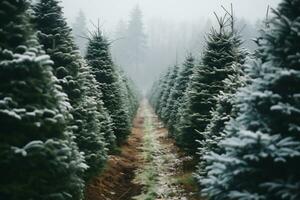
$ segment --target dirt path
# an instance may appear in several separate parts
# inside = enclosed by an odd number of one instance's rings
[[[143,101],[137,115],[132,132],[127,142],[122,146],[120,155],[110,156],[106,169],[100,177],[94,179],[88,187],[86,191],[86,200],[129,200],[133,199],[140,200],[198,200],[197,196],[194,192],[195,188],[191,186],[190,179],[191,175],[189,167],[190,159],[182,154],[178,148],[174,145],[174,141],[168,137],[168,132],[160,122],[152,110],[147,101]]]
[[[138,200],[193,200],[197,199],[197,195],[189,188],[184,187],[184,184],[179,181],[185,178],[184,165],[189,162],[190,158],[182,154],[178,148],[174,145],[174,141],[168,137],[168,130],[164,128],[162,123],[159,120],[157,116],[145,100],[143,103],[144,111],[144,131],[143,144],[141,148],[142,152],[142,158],[144,163],[136,172],[135,182],[143,186],[142,193],[134,198]]]
[[[142,165],[141,160],[139,155],[140,151],[139,149],[142,144],[143,131],[144,125],[143,108],[140,108],[136,117],[133,124],[132,134],[130,136],[128,140],[121,148],[121,153],[118,155],[114,155],[110,156],[107,164],[106,168],[101,176],[93,179],[89,185],[86,190],[86,200],[129,200],[133,198],[131,197],[141,193],[141,186],[132,182],[135,176],[135,170],[137,170],[138,166]]]

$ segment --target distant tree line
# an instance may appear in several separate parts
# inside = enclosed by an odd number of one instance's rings
[[[1,0],[0,5],[0,121],[0,199],[7,200],[68,200],[83,199],[83,191],[86,183],[101,172],[109,154],[115,152],[117,146],[122,144],[131,131],[131,122],[136,112],[138,104],[138,93],[132,81],[113,63],[110,52],[110,43],[98,28],[89,35],[85,59],[81,56],[73,38],[71,29],[67,24],[58,0],[41,0],[31,6],[28,0]]]
[[[135,82],[143,89],[149,90],[154,80],[158,77],[162,70],[165,70],[170,63],[180,63],[184,61],[184,58],[187,52],[189,52],[195,55],[201,53],[203,49],[201,47],[205,42],[204,36],[206,31],[217,24],[209,18],[200,18],[193,22],[187,21],[180,22],[162,19],[160,18],[144,19],[142,10],[137,6],[132,11],[129,16],[129,20],[120,20],[112,34],[114,41],[112,45],[112,53],[114,61],[132,76]],[[246,19],[236,19],[235,25],[244,41],[242,45],[253,52],[257,46],[252,40],[254,38],[259,35],[255,25]],[[76,19],[76,25],[83,20]],[[81,27],[79,35],[84,35]],[[78,41],[82,40],[82,38],[78,37]],[[260,24],[259,20],[256,24]]]
[[[112,46],[112,51],[113,57],[116,63],[122,67],[136,83],[138,85],[142,87],[147,81],[149,75],[147,69],[146,63],[147,53],[147,41],[148,41],[143,21],[143,15],[141,10],[138,5],[133,8],[130,14],[128,22],[121,20],[118,24],[113,36],[115,40]]]
[[[300,61],[300,0],[282,0],[270,19],[266,20],[265,26],[257,39],[258,49],[252,54],[248,53],[241,46],[242,42],[241,37],[234,27],[234,21],[229,14],[222,18],[218,17],[219,28],[211,30],[206,37],[206,44],[199,62],[190,54],[182,65],[170,67],[153,86],[149,94],[150,101],[158,115],[169,129],[170,136],[174,138],[179,146],[198,160],[198,168],[195,174],[202,195],[213,200],[295,200],[300,199],[300,139],[299,135],[300,125],[300,71],[299,67]]]

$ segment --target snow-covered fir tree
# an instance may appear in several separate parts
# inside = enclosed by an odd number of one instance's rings
[[[156,113],[157,113],[158,109],[158,103],[160,99],[160,97],[163,91],[163,86],[162,88],[164,81],[165,73],[162,73],[157,81],[154,82],[147,96],[148,96],[149,102],[153,107]]]
[[[101,99],[101,91],[97,92],[94,87],[99,87],[95,83],[89,67],[85,63],[79,53],[72,37],[71,29],[63,16],[63,12],[58,0],[40,0],[34,7],[35,21],[36,27],[39,31],[39,39],[45,48],[46,52],[50,55],[55,64],[55,74],[59,80],[65,92],[67,93],[73,108],[71,112],[74,116],[73,120],[70,120],[69,124],[73,129],[80,151],[84,152],[87,162],[90,167],[85,176],[87,178],[96,173],[104,166],[104,162],[106,157],[105,142],[107,142],[110,149],[115,145],[113,140],[114,136],[111,130],[111,121],[106,111],[103,107]],[[89,91],[95,91],[92,93]],[[100,125],[106,125],[103,127]]]
[[[163,96],[165,93],[167,89],[168,81],[170,79],[168,79],[172,71],[172,67],[170,67],[165,71],[167,72],[163,73],[159,82],[158,88],[157,95],[155,102],[154,109],[155,107],[155,112],[161,117],[162,108],[163,102]]]
[[[161,105],[160,105],[162,109],[160,115],[161,119],[165,122],[163,123],[167,123],[170,115],[170,109],[169,111],[170,103],[171,103],[170,96],[172,92],[173,88],[175,84],[176,79],[178,75],[179,67],[179,65],[175,65],[172,69],[172,70],[168,78],[167,84],[164,92],[162,96],[161,103]]]
[[[102,94],[98,83],[92,73],[91,67],[89,66],[82,60],[79,76],[79,80],[82,87],[82,98],[80,102],[76,105],[74,113],[74,118],[76,119],[77,129],[78,134],[76,138],[76,141],[79,147],[79,149],[85,153],[85,157],[86,163],[90,166],[86,173],[85,179],[89,179],[98,174],[103,169],[107,156],[108,151],[114,150],[115,146],[115,136],[112,129],[112,121],[106,109],[103,104],[102,98]]]
[[[169,89],[168,85],[169,86],[170,77],[172,76],[173,70],[175,66],[176,65],[169,67],[166,72],[162,77],[162,81],[160,87],[161,89],[158,97],[157,106],[156,104],[157,110],[156,112],[161,119],[162,115],[162,114],[165,109],[165,106],[167,103]]]
[[[300,0],[283,0],[269,22],[269,28],[264,32],[261,41],[261,60],[255,60],[248,66],[247,73],[250,77],[255,77],[248,86],[242,89],[237,96],[236,105],[239,111],[236,119],[232,120],[226,128],[227,139],[221,143],[224,154],[212,153],[206,157],[210,164],[207,168],[208,172],[208,178],[200,180],[205,187],[202,192],[211,199],[232,199],[247,200],[251,199],[270,200],[296,200],[300,198],[300,175],[299,171],[300,163],[300,140],[299,136],[300,116],[300,101],[299,97],[300,83],[299,61],[300,57]]]
[[[185,93],[189,83],[191,75],[193,74],[193,70],[195,65],[195,61],[194,57],[190,54],[191,55],[188,55],[181,69],[177,78],[176,77],[174,88],[172,89],[168,103],[168,107],[167,110],[169,110],[170,114],[168,120],[168,125],[169,131],[175,138],[175,127],[178,122],[179,116],[178,110],[180,106],[183,102],[183,98],[184,94]]]
[[[83,156],[79,153],[76,145],[73,141],[73,135],[68,126],[68,121],[72,117],[69,113],[71,108],[66,94],[62,92],[62,89],[52,71],[53,61],[46,55],[37,41],[35,34],[29,22],[28,1],[24,0],[1,0],[0,5],[0,73],[1,80],[0,89],[0,118],[1,124],[0,133],[0,199],[17,200],[21,199],[44,200],[54,199],[69,200],[81,200],[84,186],[81,176],[87,167],[83,160]]]
[[[76,46],[73,40],[71,29],[67,24],[66,20],[63,16],[63,12],[58,0],[41,0],[36,4],[34,6],[34,13],[35,17],[34,20],[36,28],[39,32],[38,36],[41,43],[44,47],[47,53],[55,63],[55,67],[54,71],[56,76],[59,80],[64,90],[68,95],[69,99],[71,100],[71,104],[76,103],[80,98],[80,86],[78,82],[78,74],[80,66],[79,57]]]
[[[223,153],[224,149],[220,147],[219,143],[227,136],[224,131],[226,124],[231,120],[229,119],[235,118],[238,110],[234,105],[237,90],[242,86],[246,84],[246,78],[245,78],[242,65],[238,63],[234,63],[232,66],[236,72],[236,73],[230,76],[224,80],[225,87],[223,91],[217,96],[217,101],[216,108],[211,111],[212,118],[206,129],[204,133],[204,139],[199,142],[199,148],[198,152],[199,163],[197,167],[196,178],[200,180],[207,178],[207,165],[209,164],[206,159],[205,159],[207,155],[211,154],[212,152],[217,153]],[[202,187],[200,184],[200,188]]]
[[[124,71],[120,70],[120,78],[122,82],[123,83],[121,83],[124,88],[124,97],[127,103],[126,104],[128,108],[128,113],[131,120],[131,122],[134,118],[136,114],[139,104],[139,100],[137,88],[135,88],[135,86],[132,80],[126,75]]]
[[[223,140],[227,136],[224,132],[225,125],[231,120],[229,119],[236,117],[237,110],[234,106],[234,102],[236,98],[236,93],[239,88],[246,84],[246,79],[243,66],[245,62],[245,58],[247,54],[245,50],[241,46],[242,42],[240,38],[241,38],[236,31],[233,32],[235,39],[236,50],[235,56],[236,60],[232,63],[231,67],[234,71],[223,81],[224,85],[224,89],[216,96],[216,106],[211,112],[212,117],[203,134],[204,138],[203,140],[199,142],[199,146],[198,157],[200,161],[197,174],[199,176],[205,176],[200,179],[205,178],[207,172],[206,169],[207,163],[204,157],[212,151],[220,153],[221,149],[218,143]]]
[[[200,152],[205,153],[203,152],[214,150],[215,152],[219,148],[218,143],[224,138],[223,132],[226,124],[230,119],[235,117],[237,110],[233,108],[236,95],[238,89],[246,83],[246,80],[244,76],[244,72],[242,70],[242,65],[239,63],[233,63],[232,67],[236,73],[233,74],[224,80],[224,86],[225,84],[224,90],[220,92],[220,94],[216,97],[217,101],[216,108],[211,111],[212,118],[204,133],[205,140],[201,141],[201,147],[205,148]]]
[[[156,82],[155,80],[151,88],[147,94],[148,95],[146,95],[148,99],[150,104],[154,109],[155,110],[158,94],[158,90],[160,90],[160,87],[159,86],[162,80],[161,75],[158,80],[157,78]]]
[[[104,105],[107,109],[111,117],[114,124],[113,128],[118,144],[122,143],[127,136],[130,132],[130,121],[129,116],[123,96],[118,71],[111,58],[109,46],[109,43],[100,30],[99,29],[90,36],[86,58],[88,63],[92,67],[92,71],[96,79],[100,86],[100,90],[103,94],[103,99]]]
[[[216,105],[216,97],[223,88],[224,86],[224,81],[229,75],[233,73],[232,64],[235,59],[235,48],[234,38],[232,32],[225,29],[224,23],[222,19],[219,30],[212,29],[211,33],[207,37],[207,42],[201,64],[196,67],[190,83],[184,97],[185,101],[182,105],[183,106],[178,127],[179,131],[177,142],[190,153],[195,153],[199,145],[198,142],[204,139],[203,133],[206,127],[209,123],[212,117],[210,112]]]

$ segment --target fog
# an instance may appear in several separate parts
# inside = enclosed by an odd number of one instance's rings
[[[230,8],[231,2],[234,9],[234,15],[244,40],[245,47],[252,51],[255,49],[254,43],[250,40],[257,36],[258,22],[265,20],[268,5],[275,8],[280,0],[174,0],[63,0],[62,5],[64,8],[65,15],[71,25],[75,22],[80,9],[86,17],[86,26],[90,29],[94,28],[92,24],[99,20],[102,30],[106,36],[112,43],[112,56],[116,64],[125,70],[141,89],[147,89],[163,70],[170,66],[177,64],[181,64],[188,53],[192,53],[198,59],[205,43],[205,35],[216,22],[214,12],[221,16],[225,13],[221,6],[222,5],[226,8]],[[135,8],[139,9],[141,13],[140,20],[142,24],[140,28],[142,33],[145,37],[139,39],[141,44],[139,48],[132,46],[136,41],[127,41],[127,45],[120,38],[129,38],[124,31],[128,29],[130,19]],[[133,57],[127,54],[131,51],[137,51]]]
[[[153,18],[157,18],[176,21],[191,21],[203,18],[214,17],[213,12],[222,11],[220,6],[223,5],[227,8],[232,3],[235,9],[236,17],[245,18],[254,22],[258,19],[263,18],[266,14],[266,10],[268,5],[275,8],[279,1],[280,0],[63,0],[63,4],[66,16],[69,20],[73,20],[79,9],[81,9],[85,12],[88,18],[94,20],[99,19],[105,22],[105,27],[110,28],[115,25],[121,18],[125,19],[129,17],[129,13],[135,5],[139,5],[142,10],[146,21]]]

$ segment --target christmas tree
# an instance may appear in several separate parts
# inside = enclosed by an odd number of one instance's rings
[[[82,61],[79,76],[79,80],[82,87],[82,94],[83,98],[78,105],[76,105],[74,112],[74,119],[76,120],[77,128],[77,132],[81,134],[76,135],[76,141],[79,147],[79,149],[85,153],[86,163],[90,166],[86,173],[85,179],[89,179],[100,172],[104,167],[107,156],[108,151],[114,150],[115,146],[115,137],[112,128],[112,121],[107,111],[104,107],[102,99],[102,93],[100,92],[99,85],[92,74],[91,67],[87,65],[84,61]]]
[[[41,0],[36,4],[34,6],[34,12],[35,16],[34,20],[36,27],[38,31],[39,40],[44,47],[47,53],[55,63],[54,73],[59,80],[64,90],[67,94],[70,100],[72,105],[80,100],[81,89],[78,80],[78,74],[80,67],[80,58],[77,49],[73,40],[71,29],[67,24],[66,20],[63,16],[62,8],[59,4],[59,0]]]
[[[195,65],[195,61],[194,57],[190,54],[186,59],[180,72],[178,76],[175,81],[174,89],[171,92],[168,104],[168,106],[167,110],[169,110],[170,114],[168,121],[169,132],[174,136],[176,134],[175,131],[176,124],[178,123],[178,117],[179,113],[178,111],[180,107],[180,106],[183,102],[183,98],[184,94],[185,93],[189,83],[192,73],[193,75],[193,70]]]
[[[299,56],[300,49],[299,45],[300,39],[299,35],[300,29],[300,0],[283,0],[280,4],[278,10],[274,11],[274,17],[268,22],[269,28],[264,31],[260,43],[260,52],[262,59],[253,61],[247,70],[249,76],[254,78],[251,83],[240,91],[237,96],[236,105],[239,110],[236,118],[230,122],[226,129],[227,139],[221,143],[224,153],[222,154],[212,153],[206,158],[210,164],[207,168],[208,172],[208,178],[201,181],[205,187],[202,192],[212,199],[280,199],[296,200],[300,198],[300,189],[299,185],[300,175],[299,171],[300,155],[299,127],[300,123],[299,110],[300,106],[299,93]]]
[[[185,101],[183,104],[182,113],[178,127],[179,131],[179,134],[177,138],[178,144],[182,146],[190,153],[196,153],[198,146],[198,140],[200,141],[204,139],[203,133],[206,127],[209,123],[212,117],[210,112],[216,104],[216,97],[223,89],[224,85],[223,81],[234,72],[231,66],[235,59],[235,47],[234,38],[232,32],[225,29],[224,23],[226,22],[226,17],[222,20],[219,20],[220,24],[219,30],[212,29],[211,33],[208,36],[206,48],[202,59],[202,63],[198,66],[196,68],[192,76],[191,81],[184,97]]]
[[[0,118],[1,124],[0,133],[0,199],[8,199],[12,200],[27,199],[39,200],[48,199],[82,199],[82,193],[84,185],[81,176],[87,167],[83,160],[83,156],[78,152],[77,147],[73,140],[73,135],[67,123],[72,116],[69,114],[71,107],[66,96],[52,72],[53,63],[41,48],[29,23],[30,16],[28,10],[28,2],[24,0],[12,1],[5,0],[0,2],[0,75],[1,79],[0,90]]]
[[[173,88],[175,84],[176,79],[178,75],[179,67],[180,66],[176,65],[172,68],[172,70],[168,78],[168,81],[164,92],[162,96],[161,103],[162,110],[160,114],[161,114],[161,118],[166,124],[169,119],[170,113],[170,112],[169,108],[171,103],[171,96],[170,96],[174,88]]]
[[[165,107],[163,107],[166,102],[166,97],[164,97],[167,91],[168,87],[169,78],[171,75],[172,71],[172,67],[169,67],[166,72],[165,72],[161,78],[162,78],[159,85],[160,90],[158,92],[157,96],[157,100],[155,108],[155,110],[159,117],[161,117],[162,109]]]
[[[112,119],[114,125],[113,129],[117,139],[117,143],[119,144],[123,142],[130,132],[130,121],[128,111],[125,105],[125,102],[123,98],[120,76],[116,67],[112,61],[109,49],[109,44],[105,37],[102,34],[100,30],[94,32],[89,41],[87,53],[86,57],[88,64],[92,67],[92,71],[100,87],[100,91],[102,92],[104,105],[107,109]]]
[[[90,168],[86,173],[87,178],[96,173],[103,167],[106,156],[105,143],[109,143],[111,147],[114,145],[113,138],[114,137],[109,128],[101,127],[101,125],[112,126],[109,121],[109,117],[103,107],[102,102],[98,95],[102,96],[100,92],[95,91],[94,87],[98,87],[93,80],[91,69],[86,65],[79,53],[73,39],[71,29],[68,25],[63,15],[62,9],[57,0],[42,0],[33,6],[35,16],[34,21],[39,32],[39,39],[55,64],[55,74],[63,88],[64,92],[67,93],[73,108],[71,112],[74,118],[69,121],[69,125],[73,130],[76,137],[75,139],[80,150],[85,153],[85,157]],[[103,137],[106,131],[108,137]],[[94,93],[89,92],[94,90]]]

